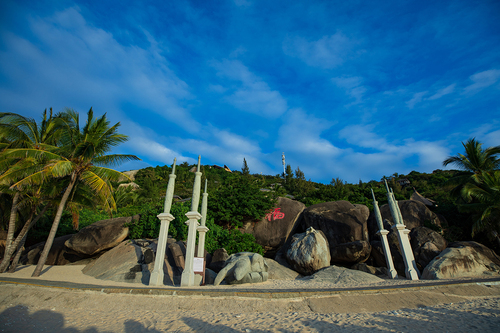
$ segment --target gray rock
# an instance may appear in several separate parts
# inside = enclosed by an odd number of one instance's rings
[[[335,261],[339,263],[352,263],[363,262],[367,260],[370,256],[371,248],[369,241],[355,241],[355,242],[336,244],[338,245],[330,249],[331,258],[335,258]]]
[[[293,280],[298,278],[302,276],[297,272],[280,264],[276,261],[272,259],[268,258],[265,258],[265,262],[266,262],[269,268],[268,273],[268,279],[271,280]]]
[[[131,241],[128,240],[123,242],[114,248],[108,251],[96,260],[87,265],[82,271],[84,274],[92,276],[99,279],[121,282],[141,283],[147,285],[149,282],[150,272],[151,266],[140,264],[143,260],[142,248]]]
[[[493,275],[498,276],[500,273],[500,260],[496,254],[485,246],[475,242],[460,242],[451,244],[456,247],[448,247],[430,262],[424,270],[422,275],[422,279],[443,279],[467,277],[483,277],[486,275]]]
[[[292,236],[291,245],[286,254],[286,259],[293,269],[303,275],[310,275],[319,270],[330,265],[330,251],[328,241],[322,232],[316,230],[312,227],[309,227],[305,233],[296,234]]]
[[[264,259],[260,254],[248,252],[242,252],[231,255],[230,257],[226,262],[225,267],[218,273],[213,285],[219,285],[224,280],[229,284],[236,284],[266,282],[268,278],[268,267]]]
[[[379,282],[384,280],[372,274],[356,270],[349,269],[333,265],[317,272],[313,275],[302,279],[310,279],[316,281],[321,281],[334,283],[341,284],[357,284]]]
[[[214,251],[210,265],[208,265],[209,268],[217,273],[225,266],[225,262],[229,259],[229,256],[226,250],[227,249],[222,248]]]
[[[376,267],[368,265],[365,263],[358,263],[350,267],[351,270],[357,270],[378,276],[388,276],[388,271],[386,267]]]
[[[65,242],[73,236],[73,234],[55,238],[52,245],[45,263],[47,265],[64,265],[76,262],[84,259],[90,257],[85,255],[78,253],[66,247]],[[45,245],[45,241],[34,245],[27,249],[24,254],[20,261],[23,264],[36,265],[39,259]]]
[[[410,233],[411,245],[418,268],[422,272],[425,267],[429,264],[429,262],[442,252],[447,246],[447,241],[437,232],[425,227],[415,227]]]
[[[274,209],[258,222],[246,222],[241,230],[242,232],[253,234],[257,243],[264,247],[267,256],[274,256],[279,248],[282,246],[295,228],[299,217],[305,206],[303,203],[283,197],[279,197],[276,206]]]
[[[78,253],[90,256],[105,250],[115,247],[128,237],[129,228],[124,225],[134,221],[138,221],[140,217],[138,214],[132,217],[121,217],[99,221],[82,229],[75,235],[66,241],[65,245],[69,248]]]
[[[350,263],[352,264],[366,260],[369,255],[369,243],[359,247],[361,243],[342,246],[340,245],[360,241],[369,242],[367,220],[370,212],[366,205],[352,204],[347,201],[336,201],[317,204],[306,208],[303,213],[303,224],[305,228],[312,227],[323,232],[329,244],[331,257],[331,263]],[[350,251],[359,249],[363,252],[357,254]],[[336,250],[339,245],[340,247]]]

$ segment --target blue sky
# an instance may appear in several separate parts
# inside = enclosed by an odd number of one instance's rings
[[[173,158],[195,164],[198,155],[202,155],[202,164],[228,165],[232,169],[240,170],[245,157],[252,173],[277,174],[282,172],[281,153],[286,153],[286,163],[303,171],[307,179],[327,183],[337,177],[349,182],[376,180],[394,173],[425,172],[441,169],[444,158],[464,151],[461,142],[473,136],[488,146],[500,145],[500,2],[496,1],[221,1],[0,1],[0,107],[3,112],[13,112],[39,119],[43,109],[52,107],[57,112],[69,106],[84,115],[92,105],[96,115],[106,113],[113,123],[122,122],[121,131],[131,138],[114,152],[135,154],[144,160],[121,165],[120,171],[172,163]]]

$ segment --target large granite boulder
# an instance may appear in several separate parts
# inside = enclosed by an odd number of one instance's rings
[[[328,241],[322,231],[309,227],[305,233],[296,234],[292,236],[291,246],[286,253],[286,259],[293,269],[303,275],[310,275],[323,268],[330,266],[331,256]]]
[[[144,254],[145,248],[137,244],[131,240],[126,240],[87,265],[82,271],[84,274],[92,276],[99,279],[120,282],[140,283],[148,285],[149,283],[150,274],[154,267],[154,262],[147,264],[144,261]]]
[[[206,266],[212,270],[217,273],[225,266],[225,262],[229,259],[229,256],[225,248],[221,248],[214,251],[210,265]]]
[[[303,203],[283,197],[279,197],[276,205],[271,212],[270,212],[258,222],[246,222],[241,230],[242,232],[253,234],[257,243],[264,247],[267,256],[274,256],[277,251],[284,243],[291,233],[295,228],[298,218],[305,207]]]
[[[73,236],[73,234],[69,234],[71,235],[67,235],[55,238],[52,245],[45,263],[47,265],[64,265],[82,260],[88,258],[89,256],[84,255],[77,253],[70,249],[65,246],[65,242]],[[27,249],[26,250],[20,260],[21,264],[35,265],[37,264],[41,254],[45,245],[45,241],[34,245]]]
[[[91,256],[102,251],[115,247],[128,237],[129,228],[124,224],[139,220],[140,215],[136,215],[131,217],[121,217],[99,221],[82,229],[75,235],[66,241],[66,246],[76,252],[86,255]]]
[[[418,201],[412,200],[400,200],[398,203],[404,223],[407,229],[411,231],[414,228],[423,226],[427,222],[437,227],[442,227],[446,226],[446,222],[444,219],[433,212],[424,204]],[[388,204],[380,206],[380,211],[384,222],[384,226],[388,231],[395,224]],[[373,211],[368,220],[368,227],[371,238],[379,238],[375,235],[379,230]]]
[[[310,276],[302,278],[305,280],[308,280],[324,282],[328,282],[336,284],[340,286],[345,285],[350,286],[355,285],[370,284],[374,283],[383,282],[384,280],[372,274],[357,270],[349,269],[342,267],[332,265],[321,270]]]
[[[126,240],[86,266],[83,271],[85,274],[93,276],[99,279],[110,280],[120,282],[140,283],[145,285],[149,285],[149,279],[154,267],[157,249],[157,239],[138,239],[136,240]],[[170,286],[179,285],[180,283],[185,261],[185,243],[181,241],[177,242],[174,238],[168,238],[163,268],[164,276],[163,283]],[[205,250],[205,259],[208,266],[211,258]]]
[[[429,263],[431,261],[444,250],[445,250],[448,244],[444,237],[435,231],[425,227],[416,227],[411,231],[409,235],[411,240],[411,245],[418,269],[422,272]]]
[[[329,244],[331,257],[331,263],[352,264],[365,261],[369,256],[371,250],[368,233],[367,222],[370,213],[368,207],[364,205],[352,204],[347,201],[337,201],[317,204],[306,208],[303,213],[303,223],[305,228],[312,227],[317,230],[321,230],[327,238]]]
[[[467,277],[475,277],[500,276],[500,258],[493,251],[481,244],[474,242],[457,242],[451,244],[428,264],[425,268],[422,275],[422,279],[443,279]]]
[[[263,256],[257,253],[245,252],[239,252],[241,253],[232,254],[226,262],[226,264],[222,270],[218,273],[216,279],[215,277],[214,285],[219,285],[224,280],[229,284],[259,283],[267,281],[268,277],[268,267]]]
[[[293,280],[298,278],[302,276],[297,272],[281,264],[274,260],[269,258],[265,258],[265,260],[269,268],[268,271],[268,279],[271,280]]]

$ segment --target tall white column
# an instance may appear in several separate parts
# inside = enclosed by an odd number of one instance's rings
[[[197,257],[204,257],[205,241],[205,234],[210,230],[206,227],[207,209],[207,203],[208,205],[207,199],[208,195],[207,190],[207,180],[205,180],[205,186],[202,201],[201,215],[202,215],[201,221],[201,225],[197,227],[198,235],[199,235],[198,244],[198,250]]]
[[[380,230],[376,233],[379,234],[382,240],[383,249],[385,257],[388,270],[388,274],[390,278],[395,279],[397,278],[397,273],[394,267],[391,253],[387,237],[387,234],[390,232],[386,230]]]
[[[150,278],[149,285],[154,286],[163,286],[164,273],[163,268],[168,235],[169,224],[175,218],[170,213],[175,184],[175,177],[176,179],[175,171],[176,157],[174,160],[171,174],[169,176],[169,180],[166,193],[164,205],[164,212],[157,216],[161,222],[160,231],[156,253],[154,268]]]
[[[402,254],[405,264],[405,274],[408,279],[415,280],[419,280],[420,274],[418,270],[411,246],[409,240],[409,231],[404,224],[403,218],[397,202],[394,195],[393,191],[389,190],[386,180],[385,182],[390,210],[395,223],[392,228],[397,234]]]
[[[387,237],[388,231],[384,229],[382,217],[372,188],[371,192],[373,200],[374,211],[379,230],[376,234],[379,234],[382,240],[383,249],[386,261],[388,272],[389,277],[393,279],[397,278],[397,273],[394,267],[391,253]]]
[[[391,227],[397,234],[402,252],[406,270],[405,269],[405,274],[408,279],[415,280],[419,280],[420,274],[415,261],[412,249],[410,244],[408,235],[410,230],[406,229],[405,224],[396,224]]]
[[[181,287],[188,286],[194,286],[195,276],[193,267],[196,236],[196,229],[199,224],[198,222],[203,216],[198,212],[201,184],[200,160],[201,158],[199,155],[198,160],[198,165],[193,188],[191,211],[185,214],[189,219],[186,223],[188,226],[188,233],[186,253],[185,263],[185,267],[181,276]]]

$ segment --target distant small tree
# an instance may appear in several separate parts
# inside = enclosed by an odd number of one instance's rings
[[[295,172],[295,177],[298,179],[305,180],[305,176],[303,172],[301,171],[299,167],[298,166]]]
[[[249,175],[250,171],[246,160],[245,157],[243,161],[242,174],[245,175]]]

